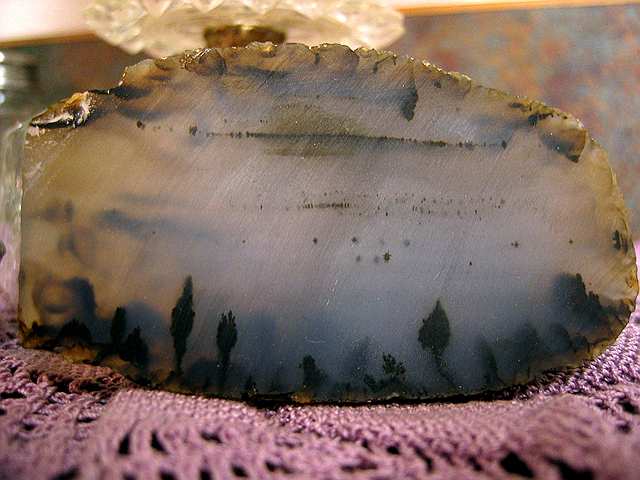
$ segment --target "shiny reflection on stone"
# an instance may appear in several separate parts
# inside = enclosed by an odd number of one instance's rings
[[[256,400],[359,402],[395,398],[422,399],[495,390],[528,381],[547,369],[573,366],[596,355],[613,341],[627,322],[637,294],[635,257],[622,200],[604,153],[572,116],[543,105],[477,86],[465,77],[387,53],[345,47],[253,44],[242,49],[207,49],[156,61],[146,61],[128,69],[120,85],[109,91],[77,93],[34,119],[25,150],[20,318],[24,346],[53,349],[72,359],[110,366],[143,384],[173,390]]]

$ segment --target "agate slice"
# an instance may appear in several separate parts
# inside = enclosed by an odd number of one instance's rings
[[[330,45],[319,46],[254,44],[245,48],[199,50],[156,61],[146,60],[128,69],[116,89],[75,94],[34,119],[28,133],[23,172],[22,253],[20,321],[23,346],[55,349],[71,359],[108,365],[145,384],[178,391],[192,391],[233,398],[352,402],[396,398],[420,399],[493,390],[528,381],[545,370],[576,365],[598,354],[625,327],[637,295],[636,263],[624,204],[606,155],[574,117],[553,108],[476,85],[468,77],[388,53]]]

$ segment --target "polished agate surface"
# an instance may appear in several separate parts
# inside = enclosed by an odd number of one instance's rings
[[[573,116],[541,104],[476,85],[464,75],[446,73],[429,64],[383,52],[332,45],[319,46],[255,44],[242,48],[198,50],[156,61],[147,60],[127,69],[119,87],[75,94],[34,119],[27,136],[23,175],[20,323],[23,345],[56,350],[71,359],[109,366],[148,386],[234,398],[353,402],[394,398],[419,399],[483,392],[525,382],[546,370],[578,365],[610,344],[626,324],[637,295],[636,262],[623,201],[604,151]]]

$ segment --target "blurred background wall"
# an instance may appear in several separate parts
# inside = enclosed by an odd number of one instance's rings
[[[640,5],[633,5],[523,10],[431,16],[409,16],[406,21],[407,34],[388,50],[429,61],[445,69],[463,72],[485,85],[541,100],[570,112],[580,118],[595,138],[608,149],[628,206],[632,211],[632,227],[638,236],[640,229]],[[129,55],[98,40],[87,40],[81,42],[44,45],[18,48],[38,56],[40,63],[42,98],[49,102],[79,91],[94,88],[106,88],[117,84],[124,67],[145,57]]]

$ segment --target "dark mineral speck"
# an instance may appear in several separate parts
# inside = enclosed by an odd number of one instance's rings
[[[308,390],[306,389],[312,390],[319,387],[326,380],[327,376],[322,369],[318,367],[313,356],[309,355],[306,355],[299,366],[303,372],[303,389]]]
[[[188,276],[185,280],[182,293],[171,313],[171,321],[170,332],[173,339],[175,354],[175,365],[177,374],[182,372],[182,361],[187,349],[187,339],[192,330],[195,314],[193,307],[193,284],[192,277]]]
[[[625,254],[626,253],[628,252],[629,247],[627,238],[620,233],[619,230],[615,230],[614,234],[612,235],[612,239],[614,244],[614,248],[618,250],[623,250]]]

